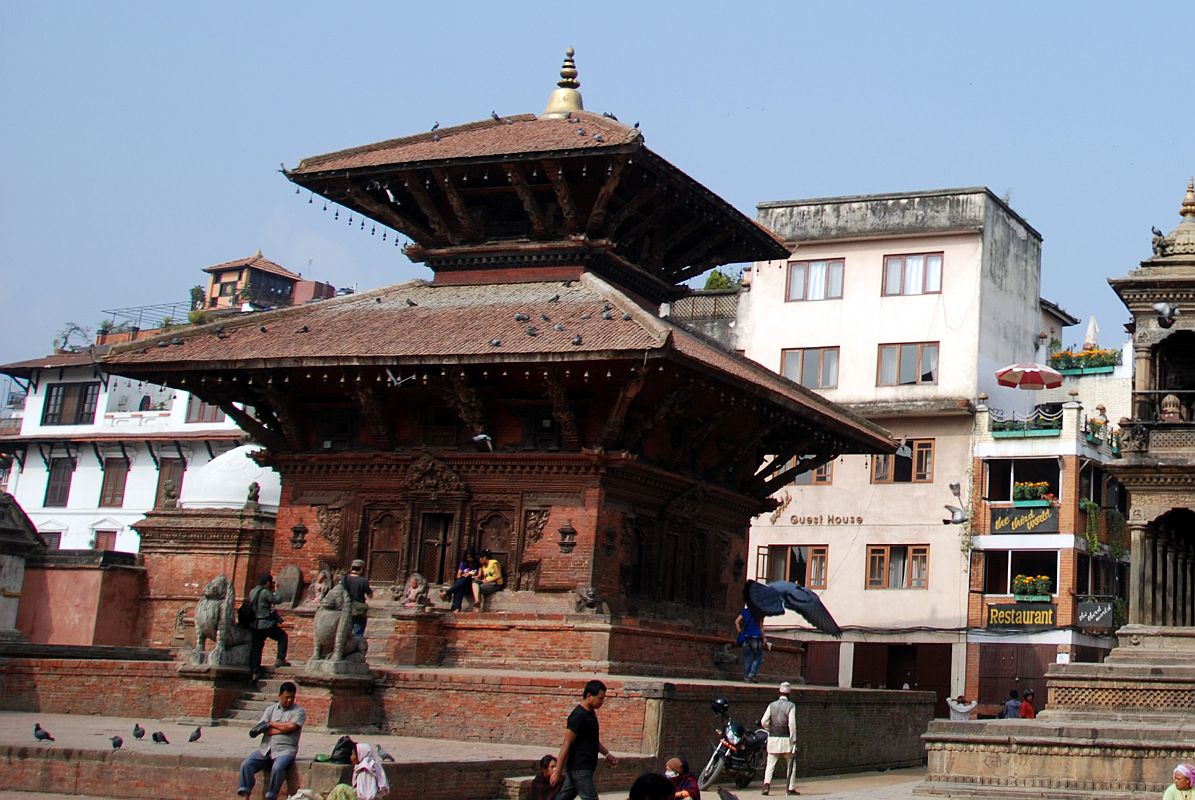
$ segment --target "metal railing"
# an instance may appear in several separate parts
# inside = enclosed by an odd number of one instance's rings
[[[1023,414],[1015,411],[1007,412],[997,409],[989,409],[989,429],[993,432],[1016,431],[1062,431],[1062,409],[1055,412],[1049,412],[1039,408]]]

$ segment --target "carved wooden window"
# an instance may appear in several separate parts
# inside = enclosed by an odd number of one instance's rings
[[[513,565],[511,559],[510,522],[502,515],[495,512],[488,515],[478,524],[478,546],[480,550],[488,550],[501,564],[505,573],[513,572],[517,565]]]
[[[103,465],[103,478],[98,506],[103,507],[122,507],[129,470],[129,461],[121,456],[116,458],[105,458]]]
[[[529,449],[553,451],[561,449],[561,434],[559,425],[553,416],[550,409],[544,406],[524,410],[522,418],[524,426],[523,448]]]
[[[459,431],[459,418],[455,411],[447,407],[431,406],[425,410],[422,436],[424,444],[435,446],[454,446],[458,443]]]
[[[116,548],[117,531],[111,530],[96,530],[94,533],[94,540],[93,549],[97,551],[114,551]]]
[[[324,409],[313,415],[313,423],[315,430],[317,448],[324,450],[347,450],[356,447],[358,440],[360,417],[355,409],[335,408]]]
[[[74,458],[51,458],[46,490],[43,502],[43,507],[67,507],[71,483],[75,466]]]

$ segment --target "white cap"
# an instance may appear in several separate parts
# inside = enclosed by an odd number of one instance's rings
[[[790,692],[791,686],[790,682],[786,681],[779,684],[779,692],[782,694],[787,694]]]

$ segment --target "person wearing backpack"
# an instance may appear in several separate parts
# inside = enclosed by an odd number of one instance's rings
[[[1013,719],[1020,718],[1020,711],[1021,703],[1018,691],[1014,689],[1009,691],[1009,699],[1003,705],[1000,714],[1000,718],[1008,718]]]
[[[253,623],[250,654],[250,665],[251,680],[258,680],[260,673],[265,639],[273,639],[277,644],[275,667],[291,666],[286,659],[288,644],[288,635],[280,628],[281,617],[275,610],[275,605],[281,600],[274,591],[275,585],[271,575],[263,574],[256,588],[250,592],[249,601],[253,616]]]

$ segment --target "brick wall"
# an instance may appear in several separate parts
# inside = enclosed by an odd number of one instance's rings
[[[0,708],[6,710],[127,716],[133,713],[148,717],[178,716],[180,712],[174,694],[179,687],[176,664],[167,662],[11,658],[0,664]]]

